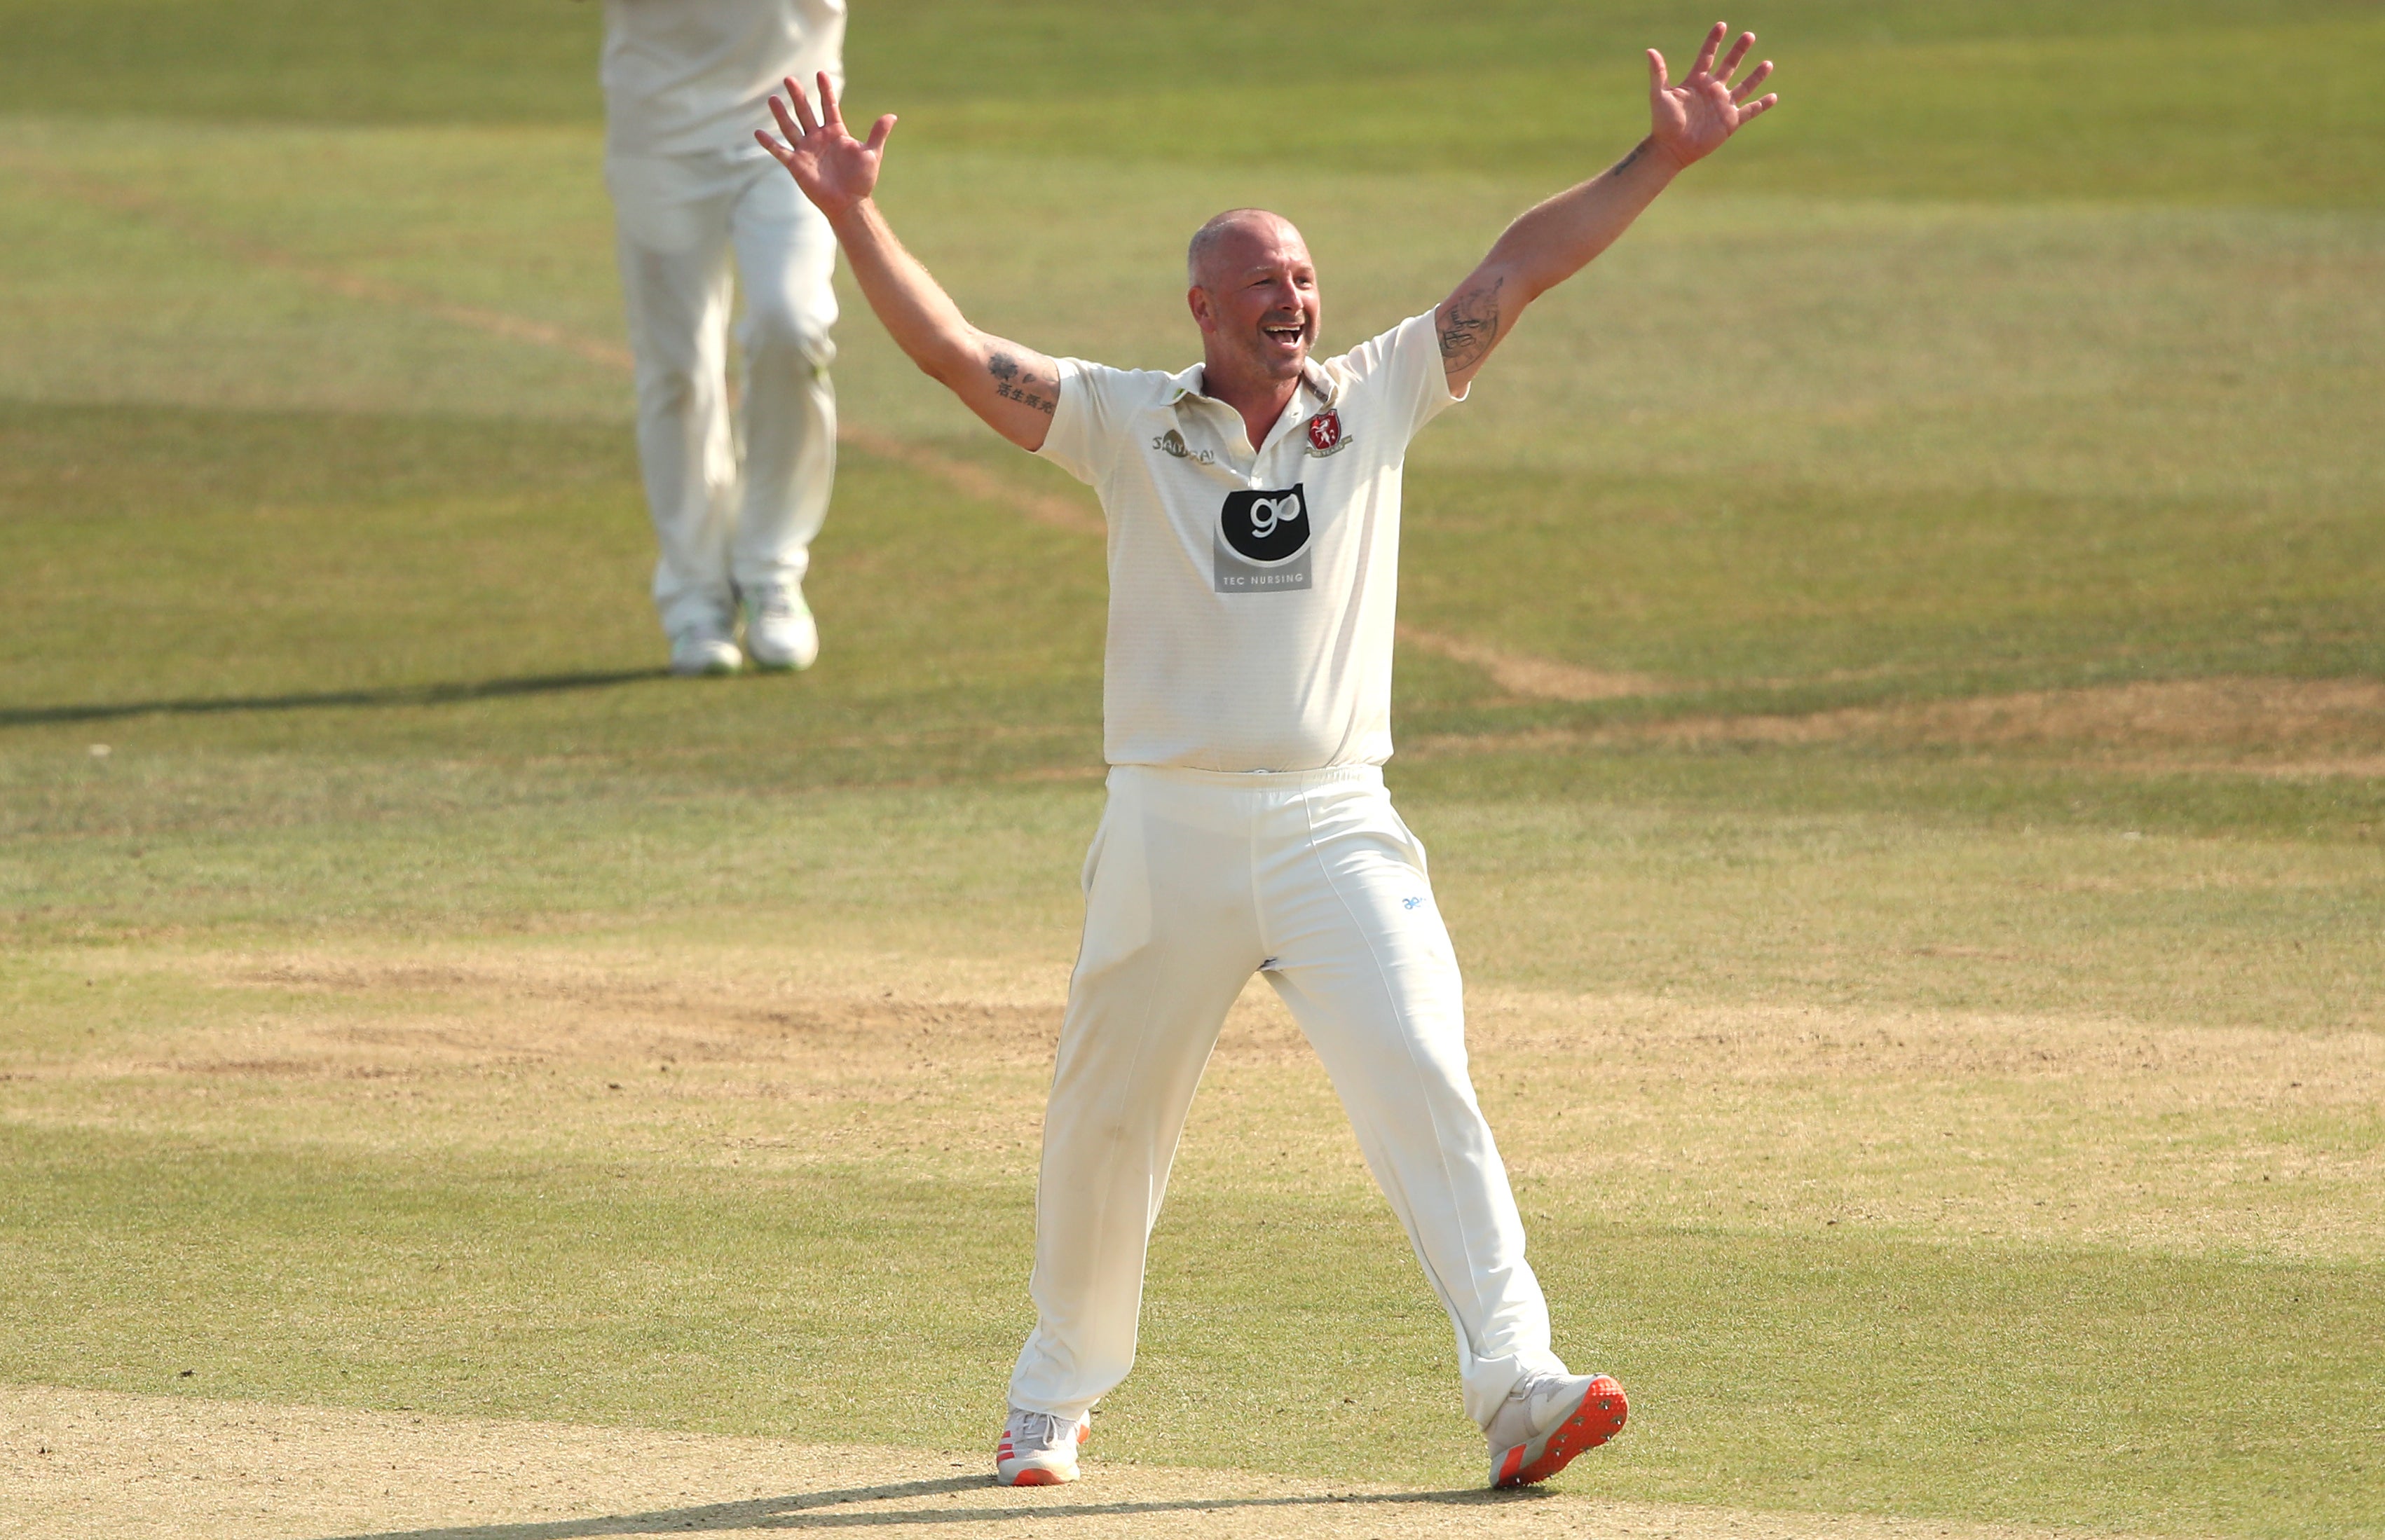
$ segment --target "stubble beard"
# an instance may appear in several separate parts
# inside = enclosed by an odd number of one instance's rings
[[[1266,378],[1277,381],[1298,379],[1303,373],[1314,344],[1313,329],[1305,323],[1300,345],[1295,353],[1288,356],[1279,352],[1262,330],[1255,338],[1250,355]]]

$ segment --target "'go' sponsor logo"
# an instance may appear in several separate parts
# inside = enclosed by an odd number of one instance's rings
[[[1239,491],[1228,495],[1221,510],[1220,531],[1229,546],[1248,561],[1276,563],[1297,553],[1307,542],[1310,532],[1305,500],[1305,485],[1283,491]]]
[[[1311,581],[1308,551],[1312,528],[1303,484],[1290,489],[1242,491],[1227,494],[1220,511],[1215,565],[1216,589],[1222,593],[1307,589]]]

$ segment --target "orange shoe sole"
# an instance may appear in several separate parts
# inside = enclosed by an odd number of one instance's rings
[[[996,1476],[997,1484],[1014,1486],[1044,1486],[1063,1484],[1076,1478],[1042,1467],[1030,1467],[1019,1471],[1016,1476],[1005,1480],[1000,1473],[1000,1463],[1010,1457],[1010,1446],[1005,1433],[1005,1440],[995,1450],[997,1466]],[[1080,1446],[1090,1438],[1090,1427],[1080,1425],[1077,1431],[1077,1442]]]
[[[1629,1403],[1618,1383],[1608,1375],[1595,1376],[1578,1408],[1555,1430],[1541,1440],[1539,1454],[1528,1459],[1534,1443],[1517,1446],[1506,1454],[1493,1487],[1505,1488],[1532,1484],[1552,1478],[1580,1454],[1604,1444],[1622,1431],[1629,1415]]]

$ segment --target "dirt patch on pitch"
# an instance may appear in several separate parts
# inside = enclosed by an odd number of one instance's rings
[[[312,953],[194,959],[194,968],[223,986],[303,1000],[377,1001],[382,1008],[379,1021],[326,1023],[318,1040],[360,1050],[390,1046],[434,1062],[472,1062],[493,1056],[593,1060],[632,1056],[723,1062],[829,1058],[908,1059],[908,1045],[929,1042],[980,1061],[1045,1057],[1058,1026],[1067,973],[1048,965],[906,961],[901,957],[720,950],[658,955],[627,951],[469,955],[433,959]]]
[[[2316,1097],[2385,1100],[2385,1037],[2365,1031],[2325,1035],[2254,1029],[2154,1026],[2134,1022],[1947,1012],[1871,1011],[1817,1006],[1704,1005],[1644,995],[1586,996],[1488,989],[1473,992],[1467,1035],[1479,1049],[1531,1057],[1558,1052],[1587,1054],[1621,1070],[1654,1070],[1758,1082],[1879,1074],[1917,1081],[2076,1079],[2113,1084],[2125,1075],[2190,1076],[2245,1087],[2309,1084]]]
[[[2306,680],[2239,677],[2142,683],[1842,710],[1800,716],[1761,716],[1683,722],[1646,729],[1653,734],[1693,741],[1720,737],[1738,741],[1808,742],[1867,738],[1891,742],[1985,748],[2093,748],[2273,751],[2342,749],[2374,751],[2385,748],[2385,683],[2358,679]]]
[[[1068,966],[1059,963],[849,954],[715,950],[650,954],[626,950],[380,957],[346,952],[196,955],[180,960],[181,966],[220,988],[301,1002],[376,1002],[371,1020],[298,1008],[272,1012],[284,1053],[257,1052],[264,1018],[178,1036],[172,1067],[204,1074],[356,1074],[359,1059],[426,1068],[543,1059],[595,1061],[660,1055],[685,1062],[846,1061],[900,1077],[916,1074],[923,1048],[980,1064],[1048,1064],[1065,1011]],[[1309,1052],[1295,1023],[1263,980],[1255,977],[1230,1012],[1217,1049],[1224,1061],[1269,1064]]]
[[[1614,1501],[1563,1488],[1509,1495],[1307,1482],[1264,1474],[1099,1463],[1074,1487],[1019,1491],[993,1486],[982,1453],[802,1445],[755,1438],[135,1396],[42,1386],[0,1386],[0,1535],[160,1540],[568,1540],[574,1536],[672,1534],[755,1535],[861,1530],[879,1535],[1274,1536],[1608,1536],[1796,1540],[1825,1535],[1860,1540],[2011,1540],[2054,1532],[1864,1516],[1778,1514]]]
[[[1655,997],[1483,989],[1470,991],[1467,1037],[1474,1077],[1520,1186],[1564,1192],[1563,1207],[1617,1223],[1698,1223],[1779,1231],[1842,1224],[1907,1236],[2104,1244],[2177,1253],[2353,1260],[2385,1258],[2385,1228],[2369,1196],[2385,1183],[2385,1034],[2179,1026],[2090,1017],[1683,1001]],[[378,954],[326,951],[189,956],[206,1010],[172,1031],[99,1044],[79,1058],[10,1063],[9,1118],[240,1142],[263,1137],[374,1155],[536,1148],[666,1165],[789,1170],[864,1162],[895,1174],[1030,1183],[1067,979],[1060,963],[693,950],[514,953],[457,948]],[[1331,1087],[1288,1011],[1255,980],[1230,1014],[1192,1117],[1180,1171],[1237,1193],[1289,1186],[1372,1203],[1371,1185]]]
[[[1429,753],[1533,746],[1659,744],[1690,747],[1843,744],[2051,754],[2104,761],[2117,768],[2166,772],[2222,771],[2295,778],[2385,775],[2385,681],[2229,677],[2141,683],[1848,708],[1811,713],[1700,715],[1581,729],[1425,739],[1415,747]]]
[[[1704,1006],[1643,997],[1583,998],[1483,992],[1469,1016],[1477,1076],[1519,1187],[1562,1190],[1617,1223],[1703,1223],[1791,1231],[1842,1227],[1920,1238],[2109,1245],[2161,1252],[2363,1261],[2385,1256],[2385,1220],[2370,1197],[2385,1180],[2385,1035],[2157,1026],[2096,1019],[1740,1005]]]
[[[1582,702],[1660,695],[1679,688],[1668,681],[1644,674],[1596,670],[1550,658],[1509,652],[1483,642],[1404,625],[1398,630],[1399,640],[1409,646],[1481,669],[1505,693],[1528,699]]]

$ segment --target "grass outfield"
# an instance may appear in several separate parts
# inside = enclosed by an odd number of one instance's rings
[[[1615,1503],[2232,1536],[2385,1534],[2377,1405],[2385,1372],[2385,112],[2357,69],[2385,35],[2372,5],[1803,5],[1758,17],[1785,104],[1525,327],[1412,458],[1394,780],[1468,967],[1474,1054],[1568,1353],[1633,1388],[1633,1430],[1560,1484]],[[0,1378],[20,1385],[976,1451],[1025,1321],[1035,1126],[1077,918],[1076,867],[1097,813],[1102,569],[1081,491],[962,421],[853,304],[836,373],[851,442],[811,588],[827,650],[806,677],[686,684],[659,677],[594,122],[593,6],[0,1],[0,515],[14,575],[0,644]],[[1223,205],[1268,201],[1309,230],[1338,346],[1433,302],[1514,210],[1630,142],[1636,45],[1686,46],[1705,17],[1671,6],[1320,6],[1296,91],[1169,9],[1046,4],[873,6],[855,19],[855,110],[902,110],[886,204],[979,321],[1055,352],[1180,366],[1180,233]],[[1439,1316],[1287,1019],[1253,994],[1214,1064],[1155,1244],[1143,1364],[1098,1419],[1105,1459],[1427,1485],[1480,1479]]]

